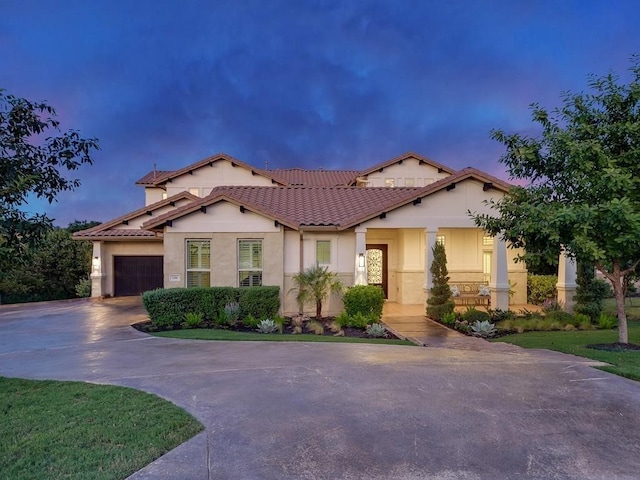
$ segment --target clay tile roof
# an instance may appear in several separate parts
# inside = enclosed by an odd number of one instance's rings
[[[299,168],[293,168],[291,169],[275,169],[267,171],[276,178],[282,180],[282,182],[290,186],[322,186],[326,187],[348,185],[361,173],[357,170],[310,170]]]
[[[418,188],[354,187],[283,187],[229,186],[217,187],[206,197],[145,222],[142,228],[153,229],[161,229],[167,222],[189,214],[200,209],[224,200],[277,221],[296,230],[307,227],[327,227],[339,230],[350,228],[365,221],[393,210],[421,198],[423,198],[457,183],[471,178],[484,183],[486,188],[492,188],[507,192],[511,185],[504,181],[473,168],[467,168],[427,186]]]
[[[88,238],[92,238],[100,236],[143,236],[130,233],[111,234],[108,232],[144,232],[143,230],[137,229],[116,229],[112,228],[146,213],[147,212],[156,210],[177,201],[184,199],[192,201],[196,201],[200,198],[185,191],[172,196],[164,200],[148,205],[119,217],[91,228],[79,231],[73,234],[73,238],[81,239]]]
[[[380,163],[360,172],[360,176],[365,176],[379,170],[390,166],[409,158],[416,158],[421,162],[432,166],[440,170],[449,174],[456,173],[453,169],[413,152],[408,152],[404,154],[384,162]]]
[[[137,185],[153,185],[155,180],[160,177],[165,176],[173,172],[168,170],[155,170],[148,173],[134,183]]]

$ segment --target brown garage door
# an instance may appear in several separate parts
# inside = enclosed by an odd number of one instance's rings
[[[145,291],[163,287],[163,256],[114,256],[114,296],[121,296],[138,295]]]

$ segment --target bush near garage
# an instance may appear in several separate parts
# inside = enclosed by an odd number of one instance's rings
[[[160,329],[179,328],[184,320],[186,313],[202,313],[206,322],[213,322],[224,310],[226,305],[236,302],[240,305],[240,320],[250,315],[259,320],[276,316],[280,306],[279,293],[279,286],[262,286],[260,287],[207,287],[159,289],[143,292],[142,297],[143,303],[148,313],[153,326]]]

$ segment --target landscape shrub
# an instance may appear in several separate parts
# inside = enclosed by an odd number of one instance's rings
[[[368,315],[358,312],[353,315],[348,315],[345,311],[335,318],[335,323],[342,327],[348,327],[360,329],[365,329],[369,325],[377,322],[379,319],[376,314],[372,313]]]
[[[556,288],[557,280],[557,276],[553,275],[535,275],[529,274],[527,277],[527,291],[528,303],[536,305],[542,305],[546,299],[556,298],[557,294]]]
[[[239,288],[239,295],[238,302],[240,306],[240,317],[251,315],[260,320],[268,318],[274,318],[277,314],[280,307],[279,287],[275,286],[261,286],[257,287],[253,287]]]
[[[143,304],[154,326],[162,329],[179,327],[185,318],[186,313],[193,312],[203,313],[205,320],[216,322],[221,320],[221,316],[226,317],[225,306],[237,302],[240,309],[241,317],[251,315],[259,320],[276,316],[280,305],[279,296],[279,286],[271,287],[248,287],[244,288],[224,287],[206,287],[158,289],[144,292],[142,296]]]
[[[474,324],[477,322],[490,322],[491,316],[486,312],[477,309],[473,307],[469,307],[462,315],[462,319],[470,324]]]
[[[616,327],[617,327],[617,320],[615,317],[608,315],[602,312],[598,318],[598,328],[603,329],[612,329]]]
[[[375,315],[377,320],[381,317],[384,303],[384,292],[379,286],[371,285],[357,285],[348,288],[344,294],[343,300],[345,311],[348,315],[352,316],[360,313],[366,316]]]

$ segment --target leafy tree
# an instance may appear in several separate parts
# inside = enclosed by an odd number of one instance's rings
[[[583,261],[577,261],[577,285],[576,294],[574,298],[576,305],[574,309],[575,313],[580,313],[588,315],[595,323],[599,317],[603,308],[603,299],[607,297],[607,294],[610,289],[606,281],[595,277],[595,269],[592,263]]]
[[[80,180],[66,177],[64,173],[76,170],[83,164],[92,164],[91,152],[99,148],[97,139],[84,139],[74,130],[61,132],[54,108],[43,102],[34,102],[7,94],[0,88],[0,277],[4,266],[18,262],[26,250],[40,239],[51,226],[51,219],[41,214],[29,215],[23,211],[29,197],[43,198],[52,204],[59,192],[76,189]]]
[[[432,247],[433,260],[430,269],[432,274],[433,284],[427,302],[427,307],[426,312],[428,316],[437,320],[441,320],[444,314],[453,312],[455,305],[452,299],[452,292],[448,283],[449,281],[445,248],[443,244],[438,242]]]
[[[634,56],[630,67],[631,81],[627,84],[620,83],[619,77],[611,73],[602,77],[590,76],[588,82],[590,89],[587,93],[563,93],[562,106],[549,112],[537,104],[532,104],[532,120],[541,126],[541,137],[535,138],[493,130],[492,137],[506,146],[506,153],[499,159],[507,168],[512,178],[529,181],[526,186],[512,188],[508,196],[490,203],[499,216],[475,215],[476,224],[494,235],[502,235],[516,247],[526,247],[529,255],[536,255],[550,262],[562,247],[568,255],[593,264],[612,284],[616,300],[619,323],[619,343],[628,343],[623,287],[625,278],[633,273],[640,260],[640,132],[640,57]]]
[[[80,223],[84,225],[93,225],[99,222],[80,222],[75,221],[67,228],[54,228],[45,233],[37,244],[27,249],[26,254],[21,263],[7,267],[0,282],[0,289],[4,302],[9,303],[32,301],[39,301],[72,298],[77,297],[76,286],[85,278],[89,278],[92,249],[91,242],[72,240],[72,231]]]
[[[310,301],[315,302],[316,310],[316,319],[322,319],[322,303],[332,292],[341,293],[343,286],[336,273],[330,272],[326,266],[324,267],[316,264],[293,276],[294,288],[291,290],[297,290],[297,294],[296,299],[301,309],[304,304]]]

